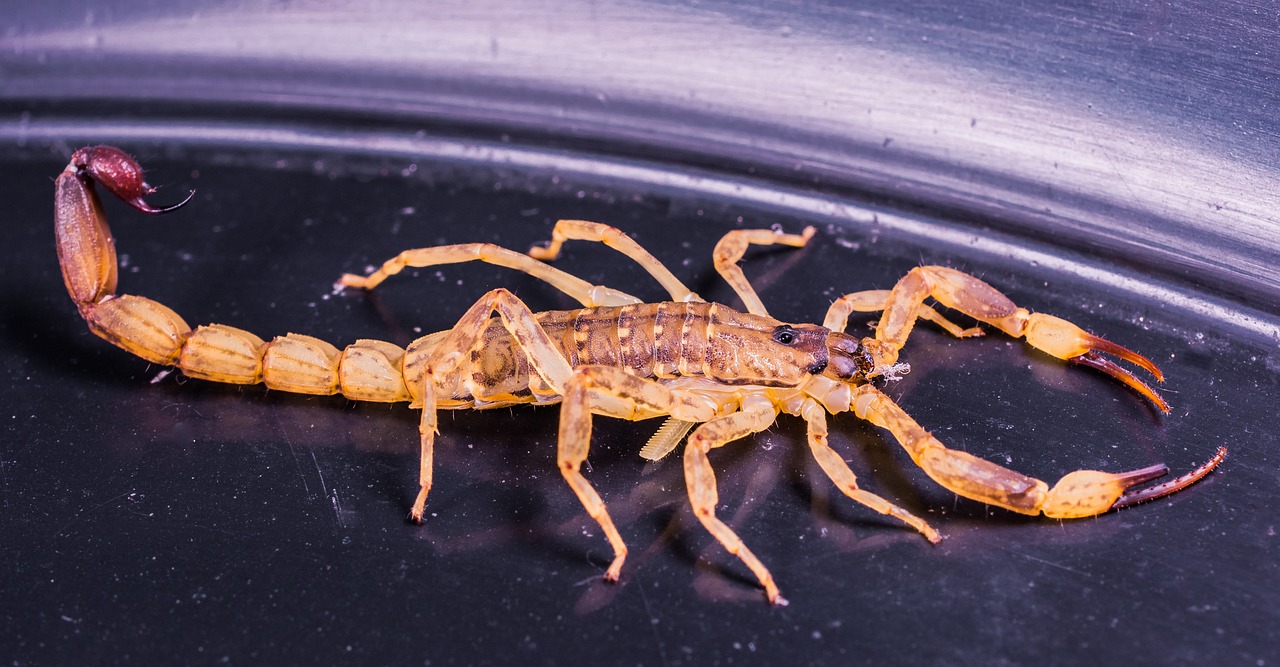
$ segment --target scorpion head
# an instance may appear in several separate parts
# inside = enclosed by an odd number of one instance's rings
[[[707,376],[725,384],[745,384],[781,387],[796,386],[812,375],[823,373],[828,364],[827,329],[813,324],[786,324],[768,317],[741,313],[718,307],[710,311],[707,326],[707,339],[705,371]]]
[[[868,377],[877,366],[875,355],[856,337],[840,332],[829,332],[826,341],[829,361],[823,374],[828,377],[843,381],[856,381]]]

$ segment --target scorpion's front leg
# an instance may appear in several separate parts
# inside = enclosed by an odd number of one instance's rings
[[[1044,482],[963,452],[949,449],[927,432],[888,397],[871,385],[861,385],[855,390],[850,407],[857,416],[890,431],[918,465],[932,478],[946,488],[962,496],[1028,515],[1044,514],[1056,518],[1080,518],[1102,514],[1109,510],[1169,494],[1186,487],[1205,476],[1222,460],[1225,450],[1221,450],[1211,461],[1191,472],[1167,483],[1130,491],[1134,487],[1165,475],[1169,471],[1165,465],[1157,465],[1122,473],[1081,470],[1069,473],[1051,488]]]
[[[853,312],[880,312],[885,310],[889,302],[891,290],[866,290],[845,295],[833,302],[826,315],[823,326],[833,331],[842,332],[846,330],[849,316]],[[985,335],[983,329],[976,327],[964,328],[949,320],[928,305],[920,304],[917,318],[933,322],[957,338],[965,338]]]
[[[419,391],[414,402],[422,405],[423,413],[420,424],[420,490],[410,512],[410,518],[420,524],[431,485],[434,435],[438,432],[437,411],[437,394],[453,389],[458,384],[457,369],[477,343],[491,316],[496,312],[504,327],[512,336],[528,358],[533,369],[552,392],[562,394],[571,373],[571,367],[548,337],[528,307],[510,292],[500,288],[486,294],[472,306],[443,338],[422,339],[406,350],[404,365],[406,385]],[[428,352],[427,345],[435,345]]]
[[[618,368],[606,366],[584,366],[574,370],[565,386],[560,416],[558,462],[561,472],[589,514],[602,528],[614,551],[614,558],[605,575],[606,581],[617,581],[627,554],[627,548],[611,519],[599,494],[579,470],[587,457],[591,438],[593,413],[629,420],[638,420],[666,414],[685,421],[696,422],[706,421],[714,416],[719,407],[714,401],[686,392],[676,393],[659,383],[630,375]]]
[[[708,455],[711,450],[746,436],[767,429],[776,419],[779,409],[764,395],[750,395],[743,399],[741,411],[708,422],[697,428],[690,437],[685,449],[684,470],[689,498],[695,515],[707,530],[732,554],[736,555],[755,575],[763,587],[770,604],[786,605],[772,576],[760,560],[748,549],[739,536],[716,516],[715,509],[718,502],[717,482]]]
[[[1156,365],[1144,356],[1087,332],[1063,319],[1017,307],[1008,297],[977,278],[957,270],[938,266],[923,266],[912,270],[898,282],[884,302],[884,310],[873,338],[864,339],[864,344],[876,357],[879,366],[887,367],[893,364],[918,318],[923,316],[924,300],[931,296],[944,306],[958,310],[975,319],[995,327],[1014,337],[1023,337],[1030,345],[1055,357],[1097,369],[1119,380],[1148,399],[1163,412],[1169,412],[1169,406],[1153,389],[1126,369],[1098,353],[1107,353],[1146,369],[1161,383],[1164,377]],[[826,317],[829,324],[842,319],[835,311],[837,307],[845,307],[838,300]]]
[[[851,499],[873,510],[893,517],[911,526],[923,535],[932,543],[938,543],[941,539],[940,535],[922,519],[878,496],[859,487],[855,475],[843,458],[832,449],[827,441],[828,429],[825,409],[817,401],[807,398],[799,411],[808,424],[808,440],[813,456],[838,489]]]

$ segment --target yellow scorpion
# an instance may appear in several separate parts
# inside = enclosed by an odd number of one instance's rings
[[[1162,382],[1161,372],[1148,358],[1090,334],[1066,320],[1021,308],[980,279],[949,268],[925,265],[912,270],[890,290],[853,292],[834,301],[821,325],[784,323],[772,318],[737,264],[750,244],[804,246],[814,234],[812,226],[799,235],[763,230],[732,230],[714,248],[714,266],[746,305],[746,313],[702,300],[634,240],[612,227],[573,219],[557,222],[549,245],[523,254],[488,244],[464,244],[404,251],[368,276],[343,275],[338,285],[369,290],[404,268],[477,261],[519,270],[546,282],[582,303],[576,310],[535,313],[505,288],[487,292],[448,330],[421,337],[404,349],[387,342],[361,339],[341,350],[316,338],[292,333],[266,341],[242,329],[216,324],[192,328],[170,308],[143,297],[116,293],[118,271],[114,243],[94,186],[95,182],[142,213],[163,213],[179,207],[156,208],[143,201],[156,190],[146,184],[139,163],[117,147],[101,146],[78,149],[56,181],[55,222],[58,254],[65,283],[87,326],[98,336],[150,362],[177,367],[188,377],[237,384],[263,383],[275,390],[380,402],[408,402],[420,411],[420,486],[409,517],[420,523],[431,485],[438,410],[560,403],[558,458],[560,472],[610,541],[614,557],[603,577],[617,582],[628,550],[599,495],[580,470],[588,455],[593,414],[637,421],[665,415],[669,419],[640,454],[654,460],[673,450],[692,428],[682,457],[689,501],[700,524],[754,573],[771,603],[785,604],[768,569],[716,515],[717,485],[708,452],[771,426],[781,412],[805,419],[809,448],[822,469],[848,498],[907,524],[935,544],[941,536],[923,519],[860,487],[848,464],[828,445],[827,414],[850,413],[888,431],[935,482],[962,496],[1024,514],[1064,518],[1086,517],[1172,493],[1205,476],[1225,458],[1224,447],[1198,469],[1161,484],[1141,486],[1169,472],[1163,464],[1121,473],[1082,470],[1069,473],[1053,485],[945,446],[869,381],[901,371],[898,356],[918,318],[931,321],[957,337],[982,335],[980,328],[961,328],[924,303],[927,297],[1058,358],[1095,368],[1130,386],[1166,413],[1169,406],[1144,382],[1100,353],[1138,365]],[[565,240],[598,241],[636,261],[668,291],[671,301],[647,304],[626,293],[587,282],[540,261],[556,259]],[[860,339],[844,332],[850,312],[883,312],[872,336]]]

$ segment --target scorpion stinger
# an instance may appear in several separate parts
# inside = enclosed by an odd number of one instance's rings
[[[184,200],[168,207],[156,208],[144,201],[144,197],[156,193],[157,189],[144,182],[142,169],[133,158],[119,149],[111,146],[95,146],[80,149],[73,154],[69,166],[107,188],[114,195],[140,212],[151,214],[161,214],[173,211],[187,204],[194,196],[196,190],[192,189]]]
[[[313,337],[290,333],[267,341],[247,331],[218,323],[192,328],[170,308],[144,297],[116,293],[118,274],[114,242],[95,188],[95,182],[143,213],[164,213],[186,203],[158,209],[144,201],[153,192],[136,161],[117,148],[100,146],[78,150],[56,181],[54,220],[60,266],[68,291],[92,333],[148,361],[176,367],[191,378],[238,384],[262,383],[274,390],[387,403],[406,402],[420,411],[419,489],[409,515],[421,522],[431,487],[439,410],[561,403],[557,463],[562,476],[608,540],[615,556],[603,575],[611,582],[620,577],[628,550],[600,495],[581,470],[588,457],[594,415],[636,420],[666,416],[669,420],[640,455],[660,459],[695,425],[682,455],[689,504],[702,526],[756,576],[771,603],[785,604],[771,573],[717,513],[719,498],[710,452],[768,428],[782,412],[805,419],[810,450],[826,475],[850,499],[902,522],[934,543],[942,536],[920,517],[858,486],[855,473],[827,441],[827,414],[849,412],[888,431],[932,480],[962,496],[1025,514],[1065,518],[1092,516],[1172,493],[1200,480],[1223,461],[1225,449],[1193,471],[1161,484],[1143,486],[1168,472],[1163,464],[1117,473],[1077,469],[1052,485],[944,445],[870,382],[900,370],[898,356],[917,319],[929,320],[960,338],[983,334],[980,328],[961,328],[922,302],[929,297],[1057,357],[1102,370],[1139,391],[1165,412],[1169,406],[1134,375],[1100,355],[1108,353],[1163,377],[1148,359],[1095,336],[1060,318],[1027,311],[978,278],[941,266],[913,268],[893,289],[852,293],[832,303],[822,326],[772,319],[737,264],[749,245],[805,246],[815,233],[784,234],[767,230],[731,230],[716,247],[713,263],[750,312],[703,301],[634,240],[608,225],[571,219],[557,223],[549,246],[523,254],[490,244],[476,243],[406,250],[367,276],[342,275],[339,286],[371,290],[402,269],[475,261],[517,270],[544,281],[579,302],[581,309],[535,313],[505,288],[482,295],[450,329],[423,336],[406,347],[364,338],[341,349]],[[668,291],[671,301],[647,304],[624,292],[589,282],[546,264],[568,239],[600,242],[637,262]],[[883,310],[874,337],[859,339],[844,332],[850,312]]]

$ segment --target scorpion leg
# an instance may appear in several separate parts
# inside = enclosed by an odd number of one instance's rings
[[[860,385],[855,391],[849,408],[859,417],[890,431],[911,457],[930,477],[944,487],[962,496],[1028,515],[1044,514],[1054,518],[1082,518],[1104,513],[1112,509],[1170,494],[1188,486],[1209,473],[1222,459],[1223,452],[1191,474],[1182,476],[1166,484],[1128,490],[1163,476],[1169,471],[1163,464],[1121,473],[1080,470],[1065,475],[1051,488],[1044,482],[963,452],[949,449],[927,432],[888,397],[871,385]]]
[[[874,494],[859,488],[855,475],[844,460],[827,443],[828,430],[825,410],[818,402],[810,398],[805,401],[801,408],[801,414],[808,423],[808,441],[814,457],[827,475],[843,493],[853,500],[879,513],[891,516],[911,526],[922,534],[932,543],[938,543],[941,539],[940,535],[924,521],[905,510]]]
[[[716,478],[708,456],[709,451],[746,436],[767,429],[776,419],[779,409],[764,395],[749,395],[743,399],[741,411],[703,423],[690,437],[684,454],[684,470],[689,498],[695,515],[707,530],[732,554],[736,555],[755,575],[764,589],[770,604],[786,605],[768,569],[746,546],[738,535],[714,514],[718,499]]]
[[[833,302],[826,315],[823,326],[833,331],[842,332],[846,330],[851,312],[879,312],[885,310],[890,294],[890,290],[866,290],[845,295]],[[938,325],[956,338],[964,338],[984,335],[984,330],[978,327],[964,328],[947,319],[930,306],[921,303],[918,313],[919,319],[930,321]]]
[[[702,298],[693,292],[655,257],[629,236],[616,228],[599,223],[581,220],[559,220],[553,229],[551,241],[545,246],[536,245],[530,248],[528,255],[540,260],[553,261],[559,257],[565,240],[578,240],[601,243],[627,256],[641,266],[667,290],[672,300],[679,302],[702,302]],[[641,456],[650,460],[655,460],[675,448],[695,423],[669,417],[641,451]]]
[[[421,352],[413,348],[407,351],[404,363],[407,386],[418,390],[415,402],[421,404],[424,413],[420,423],[420,490],[410,512],[410,518],[415,522],[421,522],[430,486],[434,436],[438,432],[437,393],[457,384],[457,368],[475,346],[489,319],[496,312],[503,325],[526,355],[538,376],[557,394],[562,394],[572,369],[525,304],[507,290],[499,288],[486,293],[470,308],[447,334],[438,340],[424,362],[420,358]]]
[[[553,261],[559,257],[563,243],[567,240],[578,240],[602,243],[630,258],[642,267],[666,289],[673,301],[682,302],[688,301],[699,302],[704,300],[693,292],[656,258],[625,233],[613,227],[599,223],[581,220],[559,220],[553,229],[551,241],[545,246],[535,245],[528,252],[529,256],[543,261]]]
[[[779,244],[802,248],[815,233],[816,229],[810,225],[800,234],[784,234],[770,230],[733,230],[726,234],[717,244],[713,252],[713,260],[717,271],[743,301],[749,313],[768,317],[767,310],[738,265],[741,259],[750,245],[768,245]]]
[[[627,548],[609,515],[602,499],[580,470],[587,457],[591,437],[593,413],[629,420],[645,419],[663,414],[672,414],[689,421],[705,421],[713,416],[718,406],[689,393],[675,393],[658,382],[633,376],[617,368],[608,366],[583,366],[574,370],[565,387],[560,416],[558,453],[558,463],[562,474],[589,514],[602,528],[614,551],[614,559],[605,574],[606,581],[617,582],[627,554]]]
[[[546,282],[578,301],[585,307],[617,306],[641,303],[639,299],[628,294],[599,285],[593,285],[575,276],[525,255],[492,244],[472,243],[406,250],[388,261],[368,276],[345,274],[336,282],[339,287],[353,287],[372,290],[389,277],[398,273],[407,267],[421,268],[440,265],[479,261],[520,271]]]
[[[1124,347],[1088,333],[1067,320],[1017,307],[1009,298],[977,278],[957,270],[938,266],[925,266],[913,269],[896,284],[888,298],[874,338],[865,339],[864,344],[875,354],[880,365],[889,365],[895,362],[920,313],[924,298],[932,297],[944,306],[952,308],[1015,337],[1023,337],[1028,344],[1055,357],[1097,369],[1122,382],[1148,399],[1163,412],[1169,412],[1169,406],[1153,389],[1126,369],[1099,354],[1106,353],[1144,368],[1160,383],[1164,377],[1156,365],[1145,357]]]

